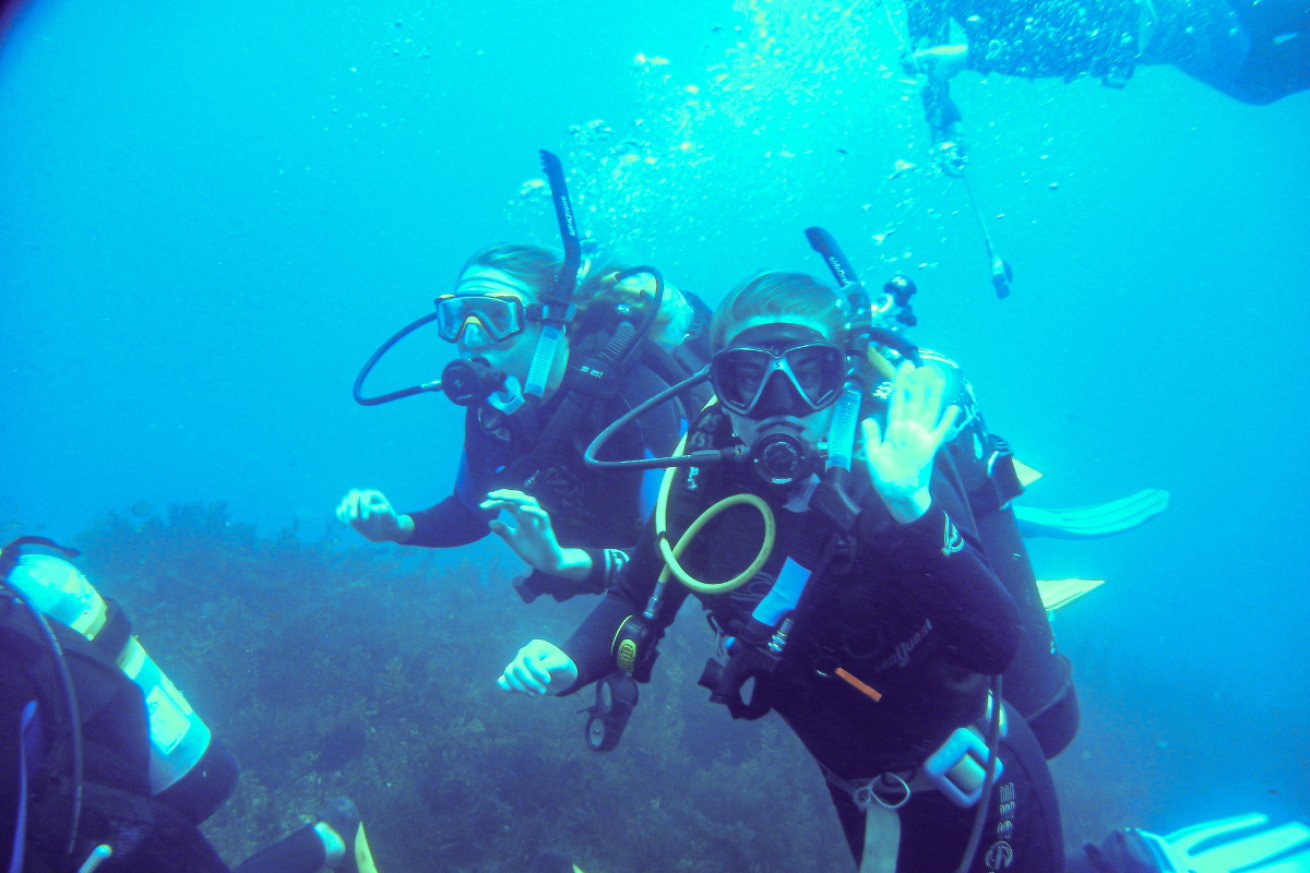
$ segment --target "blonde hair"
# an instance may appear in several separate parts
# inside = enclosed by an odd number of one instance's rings
[[[471,256],[460,270],[461,277],[473,266],[484,266],[498,270],[521,282],[531,290],[536,301],[543,299],[554,285],[561,263],[555,253],[543,247],[521,244],[501,243],[482,249]]]
[[[561,257],[551,249],[527,244],[501,243],[479,250],[467,260],[459,272],[461,276],[474,266],[484,266],[498,270],[521,282],[531,290],[534,302],[543,302],[553,288],[563,263]],[[590,265],[571,299],[581,318],[591,306],[633,297],[628,291],[604,286],[604,278],[626,269],[626,265],[613,260],[604,252],[592,250],[590,254]],[[668,289],[654,325],[657,332],[678,316],[686,305],[675,289]]]
[[[711,326],[712,350],[717,353],[723,349],[742,323],[757,316],[777,316],[781,321],[798,315],[820,322],[832,340],[842,342],[846,320],[841,300],[835,291],[805,274],[781,272],[765,272],[739,285],[730,292],[715,310]]]

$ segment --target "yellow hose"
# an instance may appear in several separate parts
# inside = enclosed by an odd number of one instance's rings
[[[669,467],[664,474],[655,509],[656,528],[659,548],[666,565],[658,581],[663,584],[671,574],[693,591],[702,594],[720,594],[729,592],[743,585],[757,574],[772,552],[776,536],[776,521],[772,510],[764,500],[753,494],[743,493],[729,496],[712,505],[695,520],[681,536],[675,546],[670,547],[667,535],[667,501],[679,468]],[[759,553],[749,566],[739,574],[721,583],[704,583],[690,576],[679,564],[678,559],[698,532],[710,521],[726,509],[740,504],[749,504],[759,509],[765,525],[764,537]],[[686,439],[685,435],[674,453],[680,455],[684,453]]]

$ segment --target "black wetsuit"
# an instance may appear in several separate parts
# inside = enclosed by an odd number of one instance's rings
[[[539,438],[566,394],[585,378],[576,369],[585,353],[572,348],[570,367],[559,390],[537,411],[524,410],[508,417],[487,404],[469,409],[465,420],[465,440],[453,494],[428,510],[410,513],[415,529],[406,544],[440,549],[464,545],[487,536],[489,516],[478,508],[489,491],[515,487],[533,496],[550,514],[553,527],[561,546],[586,548],[597,571],[580,583],[535,572],[527,579],[532,593],[520,588],[526,599],[547,591],[561,601],[577,593],[600,593],[609,581],[604,568],[618,565],[605,557],[608,550],[630,548],[639,538],[643,516],[641,503],[642,473],[591,469],[584,464],[583,453],[594,436],[640,402],[697,371],[708,358],[708,330],[711,313],[695,296],[682,292],[696,311],[686,338],[673,354],[648,342],[638,361],[629,366],[611,397],[594,399],[574,433],[538,464],[524,464],[538,448]],[[669,455],[681,434],[681,421],[708,396],[688,396],[677,403],[661,404],[615,436],[600,457],[618,459]]]
[[[1137,64],[1170,64],[1243,102],[1262,105],[1310,87],[1310,0],[1087,0],[1075,3],[1064,0],[911,0],[907,5],[908,26],[918,49],[950,40],[948,23],[952,18],[967,35],[969,67],[982,73],[995,72],[1022,77],[1100,77],[1106,84],[1123,85]]]
[[[759,577],[731,594],[698,596],[720,630],[735,635],[770,588],[786,558],[817,574],[808,581],[785,652],[772,674],[758,676],[750,706],[767,705],[781,714],[826,772],[851,782],[895,771],[913,779],[921,763],[958,728],[976,722],[984,712],[989,675],[1004,670],[1014,655],[1020,632],[1014,603],[983,560],[949,458],[941,453],[933,476],[933,505],[923,517],[908,525],[896,524],[864,478],[855,475],[853,493],[862,509],[856,523],[857,550],[847,559],[825,559],[832,542],[833,527],[815,511],[786,511],[780,498],[741,466],[720,465],[679,475],[669,505],[670,534],[674,539],[708,506],[731,493],[754,492],[772,505],[777,521],[777,544]],[[1018,793],[1024,800],[1024,826],[1009,843],[1014,871],[1057,871],[1061,838],[1054,794],[1040,749],[1016,714],[1001,756],[1008,768],[993,800],[995,829],[1002,826],[997,798]],[[611,646],[623,621],[642,612],[663,565],[650,527],[617,583],[563,648],[579,667],[578,688],[615,670]],[[920,873],[951,870],[960,860],[973,812],[954,807],[930,790],[917,792],[901,810],[900,869]],[[696,577],[711,583],[729,578],[751,562],[763,537],[763,522],[753,507],[731,508],[707,526],[684,555],[684,566]],[[688,448],[723,447],[734,439],[727,416],[715,407],[698,417]],[[862,852],[864,818],[841,790],[833,793],[855,858]],[[674,583],[658,616],[658,631],[669,625],[689,591]],[[881,694],[878,702],[838,677],[838,667]]]
[[[1024,716],[1049,760],[1063,750],[1073,741],[1079,726],[1079,709],[1069,660],[1057,651],[1052,629],[1036,585],[1036,577],[1009,502],[1024,492],[1013,467],[1013,456],[1007,443],[988,430],[971,388],[957,363],[935,352],[923,348],[919,351],[925,363],[935,368],[945,378],[944,395],[961,409],[959,432],[946,447],[959,477],[959,487],[968,497],[969,509],[986,559],[1015,602],[1020,622],[1021,632],[1016,654],[1004,674],[1005,699]]]

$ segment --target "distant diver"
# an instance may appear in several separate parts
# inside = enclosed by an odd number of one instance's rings
[[[552,514],[561,542],[590,549],[597,572],[577,582],[539,572],[515,584],[524,601],[548,592],[560,601],[580,593],[601,593],[626,556],[619,549],[636,543],[643,515],[641,473],[588,469],[580,451],[603,426],[636,404],[699,370],[708,358],[708,308],[692,295],[666,284],[657,269],[605,263],[600,253],[580,240],[558,159],[543,152],[564,244],[564,260],[545,248],[505,243],[479,251],[463,266],[454,291],[437,297],[435,312],[415,322],[379,349],[356,380],[355,398],[366,405],[437,389],[466,409],[464,446],[453,495],[428,510],[400,514],[379,490],[351,490],[337,509],[338,518],[369,539],[437,548],[464,546],[493,532],[504,536],[506,527],[482,506],[489,492],[510,487],[534,495]],[[442,339],[457,346],[459,358],[447,366],[440,381],[373,398],[361,395],[362,382],[377,359],[407,332],[435,319]],[[617,453],[665,455],[675,447],[682,425],[708,397],[691,392],[677,406],[659,409],[626,430],[614,447]]]
[[[41,537],[23,537],[0,549],[0,726],[0,870],[28,873],[231,873],[198,827],[229,798],[237,782],[237,763],[141,646],[124,611],[111,599],[102,597],[67,559],[77,554]],[[235,867],[236,873],[315,873],[327,865],[339,873],[376,873],[359,813],[349,799],[329,800],[315,822],[304,826]],[[34,546],[57,553],[23,553]]]
[[[1123,88],[1138,66],[1168,64],[1242,102],[1255,105],[1268,104],[1310,87],[1310,0],[1053,0],[906,0],[906,15],[916,63],[940,83],[965,69],[1030,78],[1063,77],[1066,81],[1085,76],[1099,78],[1106,85]],[[951,37],[952,21],[964,33],[963,43]]]

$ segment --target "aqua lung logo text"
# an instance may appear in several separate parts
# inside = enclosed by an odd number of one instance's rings
[[[844,286],[850,283],[850,279],[846,276],[845,272],[840,263],[835,257],[829,257],[828,261],[830,268],[838,280],[840,286]]]
[[[944,544],[942,548],[942,554],[948,556],[962,550],[964,545],[964,541],[962,536],[947,515],[945,518],[944,533]]]
[[[1010,840],[1014,833],[1014,817],[1017,806],[1015,787],[1013,781],[997,786],[998,819],[995,829],[997,841],[990,846],[984,855],[984,861],[988,871],[998,871],[1011,866],[1014,860],[1014,850]]]
[[[566,195],[562,199],[562,210],[568,235],[572,236],[576,236],[576,232],[573,213],[571,206],[571,202]]]
[[[1013,850],[1010,844],[1004,841],[998,841],[989,848],[984,857],[987,869],[991,871],[997,871],[1010,866],[1013,862]]]
[[[926,619],[921,627],[913,636],[897,645],[894,653],[882,661],[876,668],[876,672],[881,672],[894,665],[903,668],[909,664],[909,656],[932,630],[931,621]]]

